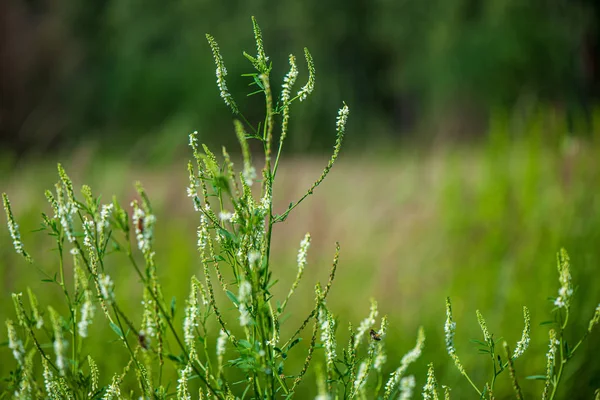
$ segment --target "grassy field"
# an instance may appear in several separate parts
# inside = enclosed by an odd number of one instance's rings
[[[563,246],[570,253],[576,292],[569,331],[575,341],[583,334],[600,298],[600,149],[597,143],[572,139],[553,146],[538,140],[510,142],[492,138],[488,144],[424,151],[409,149],[366,154],[344,154],[323,185],[274,232],[273,270],[281,278],[274,295],[284,296],[295,275],[297,246],[306,232],[313,234],[306,272],[289,310],[291,314],[282,332],[292,331],[312,308],[315,281],[326,282],[337,241],[341,243],[341,257],[336,280],[327,304],[339,318],[339,342],[347,341],[347,322],[357,325],[368,314],[370,297],[378,301],[381,314],[388,314],[391,323],[386,340],[388,355],[387,373],[395,369],[402,355],[414,345],[418,326],[424,325],[427,337],[424,354],[411,371],[417,378],[417,390],[425,384],[427,363],[434,362],[439,383],[453,387],[452,398],[476,398],[474,391],[451,363],[444,346],[445,297],[453,300],[457,350],[473,381],[481,384],[490,377],[489,358],[478,354],[472,338],[482,339],[474,312],[481,310],[495,338],[503,337],[514,347],[523,330],[522,305],[528,305],[532,316],[531,348],[515,364],[525,396],[539,398],[544,382],[524,380],[525,376],[545,373],[548,327],[539,324],[551,318],[552,303],[547,298],[557,295],[556,252]],[[201,275],[196,248],[197,215],[185,193],[187,178],[184,159],[170,166],[140,169],[124,160],[99,160],[82,153],[62,162],[76,185],[87,184],[107,202],[113,193],[125,205],[135,197],[133,181],[142,180],[154,205],[157,218],[156,257],[166,299],[176,296],[180,320],[191,274]],[[42,192],[58,180],[51,161],[24,164],[0,176],[1,191],[9,194],[27,247],[44,271],[56,270],[56,255],[48,250],[51,242],[43,234],[31,232],[39,226],[39,211],[50,212]],[[6,228],[0,230],[0,271],[4,288],[0,294],[0,319],[14,318],[10,293],[32,287],[43,304],[53,303],[60,312],[67,309],[57,288],[41,282],[43,274],[14,254]],[[566,369],[560,398],[589,398],[600,385],[600,333],[596,329]],[[282,164],[281,175],[275,188],[275,209],[284,210],[289,202],[299,198],[321,172],[326,159],[292,158]],[[99,314],[92,328],[104,333],[86,342],[85,348],[98,362],[105,384],[126,362],[128,354],[113,342],[109,353],[104,349],[117,338]],[[127,262],[115,256],[108,267],[116,283],[116,293],[136,316],[142,289]],[[511,398],[510,381],[505,373],[498,384],[496,398]],[[13,364],[9,348],[3,347],[0,376],[7,376]],[[291,370],[303,363],[303,350],[292,357]],[[224,307],[226,315],[236,319],[237,310]],[[310,376],[303,393],[314,393]]]

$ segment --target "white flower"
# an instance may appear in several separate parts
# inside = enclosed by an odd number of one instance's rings
[[[94,315],[95,307],[91,300],[91,296],[86,295],[86,300],[83,304],[81,310],[81,318],[78,324],[78,330],[81,337],[87,337],[87,331],[88,327],[91,323]]]
[[[344,105],[338,112],[338,114],[336,122],[336,128],[338,133],[343,133],[345,130],[345,125],[346,125],[349,114],[349,109],[348,107],[345,103]]]
[[[251,317],[249,312],[247,308],[244,303],[240,303],[238,307],[240,314],[239,321],[240,319],[240,326],[245,326],[249,325],[251,321]]]
[[[248,164],[247,163],[244,167],[242,174],[243,178],[245,182],[248,186],[252,186],[257,176],[256,171],[254,167]]]
[[[515,359],[522,355],[528,347],[530,342],[530,316],[529,311],[527,307],[523,307],[525,324],[520,341],[518,342],[513,354],[512,358]]]
[[[290,55],[289,58],[290,69],[284,78],[284,81],[282,86],[281,101],[284,107],[289,100],[291,95],[291,90],[295,82],[298,75],[298,70],[295,61],[295,57],[292,55]]]
[[[353,384],[355,393],[359,391],[362,388],[366,381],[367,369],[367,363],[363,361],[360,365],[355,380]]]
[[[14,358],[16,359],[19,365],[23,365],[24,356],[25,352],[24,347],[22,341],[18,338],[17,333],[11,320],[7,320],[6,324],[8,332],[8,347],[12,350]]]
[[[247,281],[246,282],[245,280],[240,283],[238,296],[238,300],[239,300],[241,304],[251,299],[252,295],[252,288],[251,284]]]
[[[233,215],[231,212],[225,211],[221,211],[219,214],[219,219],[224,222],[231,221]]]
[[[114,290],[114,284],[112,280],[109,275],[101,274],[98,279],[99,289],[100,287],[100,293],[102,298],[110,303],[113,299],[114,295],[113,288]]]
[[[371,305],[370,312],[368,317],[362,321],[357,330],[356,335],[356,340],[354,346],[356,348],[359,346],[365,333],[375,324],[375,320],[378,315],[377,302],[373,299],[371,299]]]
[[[414,387],[416,386],[416,382],[414,377],[415,376],[412,375],[405,377],[400,380],[400,395],[399,400],[407,400],[411,399],[413,392]]]
[[[307,252],[310,245],[310,241],[311,237],[309,233],[307,233],[304,238],[300,243],[300,247],[297,258],[297,262],[299,271],[303,270],[307,263]]]
[[[315,80],[315,72],[314,63],[312,57],[305,47],[305,57],[308,65],[309,73],[309,77],[308,81],[301,89],[297,94],[300,101],[304,101],[308,96],[314,90]]]
[[[248,257],[249,265],[251,269],[256,266],[256,264],[261,258],[261,253],[255,250],[253,250],[248,253]]]
[[[226,333],[222,328],[219,335],[219,336],[217,340],[216,349],[216,354],[221,357],[225,354],[227,341],[228,337]]]

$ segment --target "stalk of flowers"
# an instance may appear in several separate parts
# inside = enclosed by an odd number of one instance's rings
[[[434,370],[433,363],[430,363],[429,365],[426,384],[423,388],[423,392],[422,394],[424,400],[438,400],[439,398],[437,391],[437,383]]]
[[[395,391],[398,384],[411,363],[415,362],[421,355],[425,342],[425,335],[423,327],[420,327],[418,331],[416,346],[402,357],[400,365],[390,376],[385,386],[383,399],[386,400],[390,398]]]
[[[307,233],[301,242],[297,258],[297,274],[295,279],[286,298],[280,308],[279,315],[283,313],[289,300],[293,294],[299,283],[303,275],[303,273],[307,263],[307,255],[311,237],[309,233]]]
[[[368,348],[368,354],[366,360],[362,362],[359,368],[358,373],[354,382],[354,390],[351,396],[357,396],[363,392],[370,373],[374,367],[379,373],[382,365],[386,360],[386,358],[383,346],[383,339],[386,334],[388,322],[387,321],[387,316],[383,316],[379,333],[374,332],[374,330],[371,330],[371,341]],[[375,311],[376,309],[376,302],[375,304]]]
[[[505,351],[505,355],[507,359],[507,367],[508,367],[513,387],[517,400],[522,400],[523,396],[519,385],[517,379],[513,361],[516,357],[510,357],[510,351],[508,343],[504,340],[503,345]]]
[[[32,313],[31,315],[32,321],[37,329],[41,329],[44,324],[44,320],[39,310],[39,304],[37,298],[30,288],[28,286],[27,291],[28,295],[30,304],[30,308]]]
[[[413,375],[409,375],[411,376],[403,377],[400,381],[400,395],[398,399],[401,400],[408,400],[412,398],[412,396],[416,383],[415,379]]]
[[[78,262],[78,256],[74,255],[74,267],[76,287],[75,290],[75,299],[83,299],[81,306],[81,315],[77,326],[79,335],[83,338],[88,337],[88,327],[92,322],[95,312],[95,306],[93,303],[93,297],[92,292],[89,287],[88,279]]]
[[[528,308],[524,305],[523,310],[525,325],[523,330],[521,339],[520,339],[515,348],[512,358],[514,360],[521,356],[525,351],[528,347],[530,342],[530,335],[531,325],[530,314]]]
[[[370,312],[367,318],[362,321],[359,326],[356,333],[356,340],[354,344],[355,348],[358,348],[367,332],[371,327],[373,327],[376,321],[375,320],[379,313],[377,309],[377,302],[373,299],[371,299],[371,303]]]
[[[542,393],[542,399],[545,400],[549,398],[550,394],[550,387],[553,383],[554,371],[556,361],[557,351],[561,343],[557,338],[557,334],[554,329],[550,329],[549,334],[549,347],[548,351],[546,355],[547,362],[546,363],[546,378],[543,392]]]
[[[49,311],[53,329],[53,343],[56,359],[55,363],[61,375],[65,375],[67,364],[66,366],[66,362],[64,353],[66,349],[66,342],[63,336],[63,331],[60,316],[55,309],[50,306],[48,308]]]
[[[16,252],[24,257],[29,262],[33,261],[28,253],[24,249],[19,229],[19,226],[15,220],[14,215],[13,215],[10,202],[6,193],[3,193],[2,196],[3,200],[3,204],[7,219],[7,223],[10,235],[13,241],[13,245]]]
[[[12,349],[13,356],[19,365],[22,366],[24,361],[25,351],[23,344],[23,342],[19,339],[12,320],[7,320],[5,321],[8,333],[8,346],[11,351]]]
[[[569,310],[571,298],[573,294],[573,290],[572,279],[570,269],[570,259],[565,249],[561,249],[557,256],[557,264],[559,275],[559,281],[561,285],[559,291],[559,295],[554,302],[555,306],[559,308],[564,308],[568,312]]]

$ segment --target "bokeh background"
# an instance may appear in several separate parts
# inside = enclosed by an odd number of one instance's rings
[[[524,380],[525,375],[544,374],[548,327],[539,324],[550,319],[551,297],[557,295],[556,253],[563,245],[571,255],[577,289],[569,333],[576,342],[600,301],[600,6],[592,0],[449,0],[301,1],[291,2],[179,0],[100,0],[88,3],[69,0],[3,0],[0,4],[0,189],[9,193],[27,246],[45,271],[53,270],[56,257],[43,234],[37,233],[40,211],[49,212],[43,193],[56,181],[55,164],[61,161],[77,185],[88,184],[107,202],[114,193],[124,205],[134,198],[133,181],[142,180],[153,200],[158,220],[157,253],[167,298],[176,296],[182,310],[190,275],[200,273],[195,250],[196,215],[185,194],[188,133],[198,129],[201,141],[216,149],[223,145],[237,153],[230,112],[218,97],[212,55],[203,35],[209,31],[218,41],[229,72],[228,85],[250,121],[259,122],[263,108],[257,96],[245,98],[251,66],[241,52],[255,53],[250,18],[254,14],[262,27],[267,53],[274,64],[273,81],[280,82],[286,72],[289,52],[301,59],[303,46],[310,48],[317,70],[317,88],[308,101],[293,106],[290,133],[275,194],[276,210],[301,196],[320,173],[335,139],[335,115],[343,100],[352,108],[344,147],[339,162],[323,185],[277,231],[273,256],[281,276],[281,293],[294,278],[295,253],[305,231],[313,235],[307,274],[287,330],[307,313],[315,280],[326,280],[336,240],[342,244],[342,255],[337,280],[328,301],[344,328],[348,320],[356,325],[367,315],[371,296],[391,319],[388,372],[395,368],[402,354],[414,345],[418,325],[425,325],[428,341],[424,356],[414,368],[418,385],[424,384],[426,362],[434,361],[440,382],[453,387],[457,399],[473,394],[446,356],[443,339],[444,298],[453,297],[459,354],[476,383],[486,382],[488,361],[468,339],[480,337],[474,311],[480,308],[496,337],[505,337],[514,347],[522,328],[522,304],[530,308],[533,320],[531,350],[517,365],[525,393],[540,395],[542,383]],[[0,272],[2,280],[0,319],[14,318],[9,293],[31,287],[45,300],[61,305],[59,291],[40,282],[44,275],[14,255],[6,228],[0,232]],[[600,336],[596,330],[565,371],[562,398],[589,398],[600,385]],[[103,335],[91,340],[87,348],[100,362],[107,381],[126,359],[116,351],[111,360],[100,356],[113,337],[99,315],[96,322]],[[127,298],[134,313],[141,294],[125,261],[115,257],[113,268],[119,294]],[[501,380],[497,398],[510,394],[508,380]],[[306,67],[300,62],[300,83],[306,78]],[[2,362],[0,372],[5,377],[11,365]],[[8,360],[11,352],[4,347],[1,358]],[[339,330],[339,341],[346,340],[344,329]]]

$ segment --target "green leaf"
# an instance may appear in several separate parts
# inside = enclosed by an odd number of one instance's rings
[[[252,346],[251,343],[246,340],[242,339],[238,341],[238,344],[242,347],[249,349],[253,347]]]
[[[300,342],[302,341],[302,338],[299,337],[294,340],[287,346],[286,351],[288,351]]]
[[[541,326],[545,325],[554,324],[554,321],[544,321],[539,324]]]
[[[112,322],[109,323],[110,326],[117,335],[122,338],[124,336],[122,331],[117,325]]]
[[[177,356],[172,354],[167,354],[167,358],[178,363],[183,365],[184,363],[184,361],[182,357],[181,356]]]
[[[547,378],[547,376],[543,375],[530,375],[532,376],[528,376],[524,379],[533,380],[541,380],[545,381]]]
[[[238,307],[240,303],[235,294],[228,290],[226,292],[227,297],[234,303],[236,307]]]
[[[171,317],[174,318],[176,310],[176,297],[174,296],[173,295],[170,306],[171,313]]]

